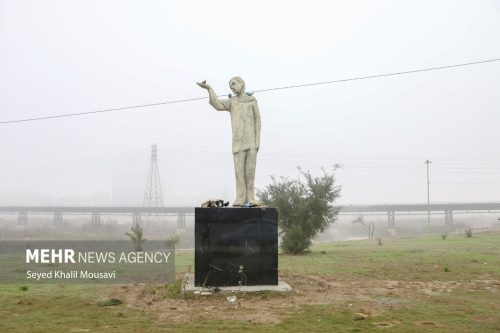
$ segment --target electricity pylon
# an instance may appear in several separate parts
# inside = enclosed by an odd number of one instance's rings
[[[154,207],[164,207],[159,171],[158,167],[157,154],[157,145],[153,144],[151,147],[151,159],[149,171],[145,193],[143,203],[143,207],[153,208]],[[147,219],[148,223],[151,221],[155,221],[155,222],[159,220],[159,214],[148,214]]]

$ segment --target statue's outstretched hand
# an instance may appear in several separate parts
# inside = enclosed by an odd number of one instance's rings
[[[211,86],[205,82],[207,81],[205,80],[201,82],[196,82],[198,86],[200,86],[202,88],[207,90],[211,88]]]

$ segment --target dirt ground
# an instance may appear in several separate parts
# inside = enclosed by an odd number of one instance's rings
[[[278,324],[294,310],[300,312],[301,306],[310,304],[319,305],[325,304],[336,305],[336,308],[351,308],[361,320],[382,311],[403,308],[412,300],[431,297],[460,290],[472,291],[477,290],[500,290],[500,280],[496,280],[485,274],[481,279],[463,282],[451,281],[432,281],[428,282],[410,281],[337,281],[333,278],[305,275],[283,276],[279,277],[292,286],[293,291],[282,293],[275,292],[249,293],[225,293],[220,292],[207,296],[189,294],[189,297],[169,298],[158,288],[146,285],[127,285],[110,287],[108,294],[104,294],[100,300],[115,298],[122,300],[127,307],[147,312],[156,316],[159,321],[173,321],[179,323],[197,322],[203,320],[239,320],[253,323]],[[379,322],[380,327],[389,327],[397,323],[387,322]],[[226,299],[230,296],[236,296],[237,300],[232,302]],[[434,324],[431,322],[420,322],[425,326]]]

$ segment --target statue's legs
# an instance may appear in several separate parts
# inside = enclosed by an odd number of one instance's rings
[[[249,149],[247,153],[245,164],[245,169],[246,191],[246,199],[251,205],[256,203],[254,195],[254,191],[255,173],[256,167],[257,151],[254,149]]]
[[[246,189],[245,174],[245,163],[247,151],[240,151],[233,154],[234,166],[235,170],[236,186],[236,198],[234,202],[233,201],[233,206],[242,206],[245,202]]]

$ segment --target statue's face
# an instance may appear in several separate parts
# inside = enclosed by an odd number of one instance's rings
[[[238,80],[233,80],[235,79],[231,80],[229,84],[230,85],[230,89],[234,92],[232,93],[238,94],[243,90],[244,84],[243,82],[239,82]]]

